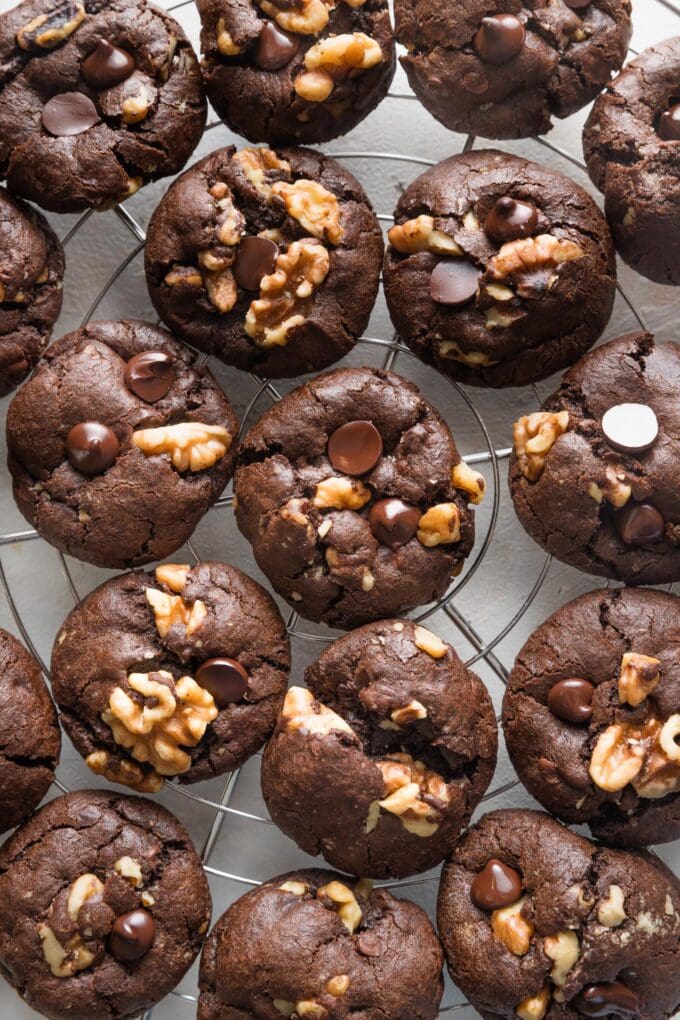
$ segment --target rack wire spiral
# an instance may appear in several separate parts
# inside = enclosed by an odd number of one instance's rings
[[[482,448],[462,455],[468,464],[484,465],[491,474],[493,501],[485,521],[485,529],[465,570],[441,599],[413,616],[421,622],[441,611],[472,650],[465,665],[472,666],[483,662],[502,685],[507,681],[508,671],[495,650],[515,630],[541,591],[552,561],[546,554],[518,608],[491,638],[484,638],[456,604],[461,592],[474,578],[485,559],[498,525],[501,495],[501,465],[510,456],[510,448],[495,448],[489,430],[473,399],[464,388],[451,381],[455,399],[467,410],[482,438]],[[181,818],[181,797],[212,811],[212,819],[200,849],[206,873],[214,879],[235,883],[239,887],[257,886],[260,880],[214,867],[210,861],[228,817],[264,832],[272,823],[267,816],[232,805],[242,771],[238,770],[227,776],[218,799],[212,800],[175,783],[165,783],[166,790],[176,797]],[[0,525],[0,584],[18,632],[40,663],[49,680],[49,669],[32,639],[8,577],[3,560],[3,551],[42,539],[31,529],[3,532]],[[105,282],[83,316],[83,325],[95,316],[104,299],[145,247],[145,231],[124,203],[112,211],[132,238],[132,247]],[[395,337],[385,338],[364,336],[358,344],[381,354],[383,368],[398,368],[408,376],[412,352]],[[431,166],[434,161],[422,157],[394,152],[337,150],[330,153],[341,160],[362,159],[406,163],[421,167]],[[333,636],[308,630],[295,611],[288,612],[287,628],[292,640],[308,645],[315,655]],[[256,388],[243,416],[242,431],[252,424],[257,406],[263,398],[276,403],[282,396],[277,384],[251,376]],[[548,139],[540,138],[534,141],[582,171],[584,163]],[[69,562],[59,553],[60,568],[75,604],[80,600]],[[515,777],[492,788],[483,799],[486,805],[519,785]],[[438,875],[382,884],[402,890],[437,882]],[[641,330],[648,328],[633,302],[619,283],[618,293]],[[66,248],[93,213],[89,211],[80,216],[61,239]],[[175,1001],[186,1005],[185,1016],[193,1015],[197,996],[181,991],[172,992]],[[233,496],[223,495],[210,514],[230,514]],[[441,1008],[442,1017],[467,1008],[468,1003],[459,999]],[[416,99],[411,93],[391,90],[387,99],[410,103]],[[194,0],[180,0],[167,6],[167,11],[176,13],[191,5]],[[678,17],[680,10],[674,0],[656,0]],[[392,216],[386,211],[378,211],[379,221],[391,224]],[[145,1020],[162,1013],[161,1004],[146,1012]],[[68,787],[58,775],[54,783],[60,792],[68,792]],[[463,151],[473,149],[476,139],[471,136],[466,139]],[[196,562],[200,559],[191,541],[187,545]],[[207,133],[220,126],[219,120],[208,123]],[[538,405],[542,399],[537,387],[532,387]],[[202,363],[209,363],[211,359],[203,356]]]

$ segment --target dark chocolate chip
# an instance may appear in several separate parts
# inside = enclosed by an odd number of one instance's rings
[[[675,104],[662,114],[659,124],[658,133],[663,140],[670,141],[680,141],[680,104]]]
[[[55,96],[46,103],[42,112],[42,122],[45,129],[54,136],[71,136],[83,133],[98,123],[100,118],[95,105],[89,97],[79,92],[69,92]]]
[[[470,895],[473,904],[481,910],[490,911],[502,908],[514,903],[520,898],[522,890],[522,880],[519,873],[499,860],[492,857],[487,863],[482,871],[477,874],[471,886]]]
[[[157,351],[147,351],[133,357],[127,364],[124,375],[125,383],[129,390],[141,399],[149,403],[153,403],[165,397],[171,388],[175,380],[174,358],[164,353]]]
[[[378,541],[392,549],[396,549],[410,541],[416,535],[421,514],[419,509],[396,498],[388,498],[377,501],[371,508],[368,515],[368,520],[373,534]]]
[[[578,678],[569,678],[555,683],[549,690],[547,700],[548,706],[553,715],[560,719],[577,725],[586,723],[592,717],[592,700],[594,692],[594,685],[587,680]]]
[[[234,278],[238,286],[244,289],[252,291],[258,291],[263,277],[270,274],[274,271],[279,250],[277,245],[272,241],[266,238],[257,236],[245,236],[240,242],[232,269]]]
[[[327,449],[329,460],[335,469],[349,475],[358,476],[366,473],[374,468],[382,456],[383,444],[381,435],[371,422],[361,420],[348,423],[338,428],[330,437]]]
[[[102,473],[114,464],[120,451],[120,444],[118,438],[111,428],[94,420],[76,424],[69,432],[66,439],[66,451],[69,461],[76,470],[85,475],[94,476]]]
[[[534,232],[538,224],[539,218],[537,209],[533,204],[520,200],[513,199],[509,196],[500,197],[486,217],[484,229],[488,237],[501,244],[514,240],[531,236]]]
[[[204,661],[197,670],[195,677],[195,681],[212,695],[218,707],[222,708],[241,700],[248,689],[249,683],[248,673],[238,661],[227,657],[218,657]]]
[[[264,26],[255,49],[254,58],[256,65],[263,70],[276,71],[287,65],[300,50],[300,40],[295,36],[283,30],[273,21],[267,21]]]
[[[381,956],[384,951],[384,945],[379,936],[372,932],[368,931],[364,931],[359,934],[357,941],[357,950],[362,956],[376,958]]]
[[[430,295],[436,303],[455,306],[461,306],[471,301],[476,294],[481,274],[480,270],[468,261],[453,258],[440,260],[435,267],[430,278]]]
[[[614,448],[625,453],[640,453],[650,449],[657,440],[659,432],[658,420],[652,408],[645,404],[625,403],[612,406],[603,416],[601,425],[606,441]]]
[[[665,522],[661,513],[650,504],[643,503],[631,506],[627,506],[617,512],[614,516],[614,522],[617,533],[626,546],[641,547],[662,542],[665,536]]]
[[[132,962],[140,959],[150,950],[155,938],[155,923],[153,917],[147,910],[137,909],[116,918],[108,939],[108,949],[118,962]]]
[[[111,88],[127,79],[135,69],[135,61],[129,53],[105,40],[100,39],[96,47],[83,62],[81,66],[81,74],[85,82],[92,88],[99,91]]]
[[[637,995],[622,982],[615,982],[593,984],[586,986],[574,1001],[580,1014],[589,1017],[603,1017],[612,1016],[627,1020],[631,1020],[640,1016],[640,1007]]]
[[[475,35],[473,42],[474,50],[483,62],[499,66],[505,64],[515,57],[523,47],[526,33],[524,25],[520,19],[511,14],[500,14],[483,18],[479,29]]]

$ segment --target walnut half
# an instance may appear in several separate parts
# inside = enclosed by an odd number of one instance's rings
[[[17,31],[16,38],[20,48],[26,51],[30,51],[37,48],[47,50],[55,48],[76,31],[87,17],[84,5],[70,0],[58,0],[58,3],[51,3],[49,12],[39,15]]]
[[[567,410],[555,413],[547,412],[537,412],[520,418],[513,427],[515,453],[522,473],[529,481],[535,482],[542,476],[546,456],[558,438],[568,430],[569,416]]]
[[[311,102],[322,102],[330,96],[334,89],[336,81],[372,67],[380,63],[384,57],[377,41],[361,32],[326,37],[309,49],[305,55],[305,64],[306,70],[295,79],[294,86],[296,93],[302,98]]]
[[[293,241],[286,252],[278,255],[274,272],[264,277],[260,284],[260,297],[252,301],[245,320],[245,332],[257,344],[264,347],[285,346],[291,329],[304,323],[311,309],[313,296],[328,274],[330,267],[330,260],[328,250],[314,238]]]
[[[318,182],[302,178],[292,183],[281,181],[275,182],[272,186],[272,193],[282,199],[288,215],[297,220],[306,232],[320,240],[325,240],[334,245],[338,245],[342,239],[344,232],[340,224],[340,207],[336,196]]]
[[[455,256],[462,256],[464,252],[451,236],[441,231],[435,229],[435,221],[432,216],[424,214],[396,225],[388,231],[388,238],[391,245],[401,254],[411,254],[426,251],[436,254]]]
[[[131,442],[147,456],[169,454],[173,465],[180,472],[190,471],[197,472],[209,469],[228,452],[232,439],[227,429],[222,426],[195,422],[186,422],[178,424],[139,430],[133,433]]]

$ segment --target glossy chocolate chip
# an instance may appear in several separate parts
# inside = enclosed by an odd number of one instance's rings
[[[140,959],[147,953],[153,944],[155,937],[155,923],[153,917],[147,910],[138,909],[115,918],[108,940],[108,949],[118,962],[132,962]]]
[[[218,707],[222,708],[229,704],[240,701],[248,689],[249,683],[248,673],[236,660],[226,657],[216,657],[203,662],[196,672],[195,680],[200,686],[209,691]]]
[[[480,59],[487,63],[499,66],[505,64],[515,57],[523,47],[526,33],[524,25],[520,19],[511,14],[500,14],[483,18],[479,29],[475,35],[473,42],[474,49]]]
[[[362,931],[357,940],[357,949],[359,953],[365,957],[376,958],[380,957],[384,951],[384,945],[379,936],[372,932],[368,931]]]
[[[614,516],[614,525],[619,536],[625,544],[634,547],[641,547],[658,543],[663,541],[665,536],[665,522],[661,513],[650,504],[644,503],[625,507],[617,512]]]
[[[484,229],[488,237],[499,244],[531,236],[534,232],[537,226],[539,218],[537,209],[533,204],[505,196],[499,198],[486,217]]]
[[[499,860],[492,857],[487,863],[482,871],[477,874],[471,886],[470,895],[473,904],[481,910],[491,911],[505,907],[515,902],[520,898],[522,890],[522,881],[519,873]]]
[[[111,88],[127,79],[135,69],[135,61],[129,53],[105,40],[100,39],[96,47],[83,62],[81,66],[81,74],[85,82],[92,88],[99,91]]]
[[[171,388],[175,380],[174,358],[164,353],[157,351],[147,351],[133,357],[127,364],[124,375],[125,383],[129,390],[141,399],[149,403],[153,403],[165,397]]]
[[[577,725],[586,723],[592,717],[592,699],[594,692],[594,685],[587,680],[578,678],[569,678],[555,683],[549,690],[547,700],[548,706],[553,715],[560,719]]]
[[[588,1017],[603,1017],[612,1016],[627,1020],[631,1020],[640,1016],[640,1007],[637,995],[622,982],[615,982],[593,984],[586,986],[576,998],[575,1003],[579,1013]]]
[[[274,271],[279,250],[277,245],[272,241],[266,238],[255,236],[247,236],[242,239],[238,247],[236,256],[232,269],[234,278],[238,286],[244,289],[252,291],[258,291],[263,277],[270,274]]]
[[[659,123],[658,134],[663,140],[670,141],[680,141],[680,104],[675,104],[662,114]]]
[[[371,508],[368,515],[368,520],[372,533],[378,541],[392,549],[396,549],[410,541],[416,535],[421,514],[419,509],[396,498],[388,498],[376,502]]]
[[[94,420],[76,424],[69,432],[66,439],[66,450],[67,456],[72,466],[81,473],[90,476],[101,474],[114,464],[120,451],[120,444],[118,438],[111,428]]]
[[[361,420],[348,423],[338,428],[329,438],[327,450],[329,459],[334,469],[349,475],[358,476],[366,473],[374,468],[382,456],[383,444],[381,435],[371,422]]]
[[[287,65],[300,50],[300,39],[278,27],[274,21],[267,21],[264,26],[255,49],[254,58],[256,64],[261,70],[276,71]]]
[[[659,428],[657,417],[652,408],[647,405],[634,403],[623,403],[609,408],[602,418],[601,425],[606,440],[612,447],[623,452],[635,454],[643,452],[651,448],[658,438]]]
[[[461,259],[441,259],[435,267],[430,278],[430,294],[435,303],[456,306],[461,306],[470,302],[475,296],[478,286],[481,273],[472,263]]]
[[[83,133],[98,123],[100,118],[95,105],[89,97],[79,92],[69,92],[55,96],[46,103],[42,112],[42,122],[45,129],[54,136],[73,136]]]

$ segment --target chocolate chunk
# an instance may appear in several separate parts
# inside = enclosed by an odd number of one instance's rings
[[[676,141],[680,140],[680,104],[675,104],[662,114],[660,119],[658,131],[659,135],[663,140],[670,141]]]
[[[369,524],[373,534],[378,541],[392,549],[396,549],[410,541],[416,535],[421,514],[419,508],[410,505],[397,498],[388,498],[377,501],[371,508],[368,515]]]
[[[85,82],[94,89],[99,91],[111,88],[127,79],[135,69],[135,61],[129,53],[101,38],[96,47],[84,61],[81,66],[81,74]]]
[[[128,360],[124,375],[125,383],[129,390],[141,399],[149,403],[153,403],[165,397],[173,385],[176,375],[172,357],[164,352],[156,351],[146,351]]]
[[[614,515],[614,523],[620,538],[626,545],[640,547],[661,542],[665,536],[665,522],[661,513],[650,504],[643,503],[623,508]]]
[[[514,240],[531,236],[534,232],[538,223],[538,212],[534,204],[514,199],[509,196],[500,197],[486,217],[484,229],[488,237],[501,244]]]
[[[622,982],[615,982],[593,984],[586,986],[576,999],[576,1004],[580,1013],[588,1017],[603,1017],[612,1016],[617,1017],[621,1020],[629,1020],[640,1016],[640,1007],[637,995]]]
[[[578,678],[570,678],[558,682],[551,687],[547,699],[549,710],[559,719],[576,724],[583,724],[591,718],[593,709],[591,704],[595,686],[587,680]]]
[[[138,909],[118,917],[114,923],[108,941],[108,947],[113,956],[120,962],[132,962],[140,959],[150,950],[155,938],[155,922],[149,911]]]
[[[55,96],[46,103],[42,111],[42,122],[45,129],[54,136],[72,136],[84,133],[100,121],[100,117],[94,104],[89,97],[79,92],[69,92]]]
[[[279,70],[290,62],[300,49],[300,39],[278,27],[274,21],[266,21],[254,52],[254,59],[257,66],[262,70],[273,71]]]
[[[480,58],[487,63],[500,66],[512,60],[520,51],[524,44],[526,32],[523,24],[519,18],[511,14],[500,14],[483,18],[481,25],[474,38],[473,42],[474,50]]]
[[[211,693],[218,707],[222,708],[231,703],[240,701],[248,689],[249,683],[248,673],[238,661],[225,657],[216,657],[203,662],[196,672],[195,681],[202,687]]]
[[[255,236],[247,236],[242,239],[238,247],[236,256],[232,269],[234,278],[238,286],[244,289],[252,291],[258,291],[263,277],[270,274],[274,271],[279,250],[277,245],[267,238]]]
[[[120,451],[120,444],[118,438],[111,428],[101,423],[93,421],[76,424],[69,432],[66,439],[66,452],[71,465],[81,473],[90,476],[101,474],[114,464]]]
[[[652,408],[645,404],[623,403],[612,406],[602,417],[601,426],[607,441],[612,447],[625,453],[641,453],[651,448],[657,440],[659,432],[658,420]]]
[[[476,294],[481,273],[472,263],[459,259],[441,259],[432,272],[430,279],[430,295],[436,303],[455,306],[461,306],[471,301]]]
[[[496,858],[491,858],[482,871],[477,874],[471,886],[470,897],[475,906],[482,910],[491,911],[505,907],[515,902],[520,898],[522,890],[522,880],[519,873]]]
[[[327,451],[330,462],[335,469],[349,475],[357,476],[362,475],[373,469],[381,458],[383,451],[382,436],[370,421],[352,421],[338,428],[329,438]]]

